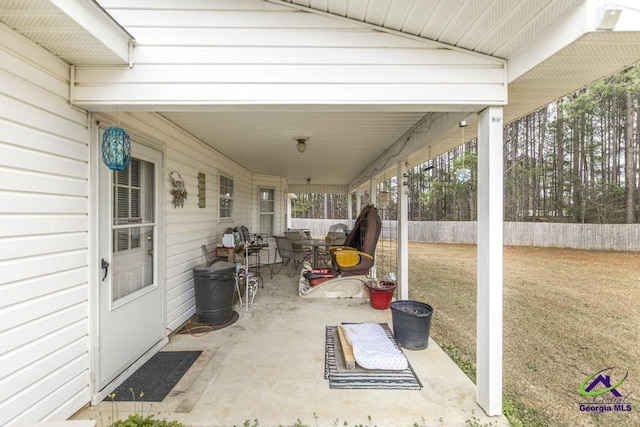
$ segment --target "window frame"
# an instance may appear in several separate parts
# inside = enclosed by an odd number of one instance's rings
[[[276,189],[271,187],[258,187],[258,228],[262,223],[261,218],[268,215],[271,217],[271,227],[272,233],[266,233],[261,229],[258,230],[262,234],[268,234],[270,238],[273,233],[275,225],[276,198]],[[261,196],[264,191],[270,191],[273,199],[269,200],[272,204],[272,211],[268,212],[262,212],[262,200]]]
[[[229,174],[219,171],[218,174],[218,181],[219,203],[218,212],[219,222],[229,222],[233,221],[234,211],[234,197],[235,187],[234,178]],[[223,214],[223,210],[229,210],[228,216]],[[224,190],[230,189],[231,190],[230,194]],[[230,185],[223,182],[224,181],[229,181]],[[223,208],[223,205],[228,205],[228,208]]]

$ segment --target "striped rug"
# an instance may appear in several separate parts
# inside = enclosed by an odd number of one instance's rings
[[[337,333],[337,326],[326,326],[325,349],[325,372],[324,377],[329,380],[330,389],[379,389],[402,390],[420,390],[422,385],[410,364],[407,369],[401,371],[379,370],[369,370],[358,367],[354,369],[347,369],[344,364],[341,354],[341,348]],[[395,344],[393,336],[387,324],[381,324],[391,341]]]

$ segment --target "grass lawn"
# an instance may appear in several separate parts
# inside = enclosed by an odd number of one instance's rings
[[[515,413],[525,426],[632,426],[640,423],[640,253],[576,250],[556,248],[504,247],[504,375],[505,411]],[[426,302],[434,307],[431,336],[473,375],[475,356],[476,318],[476,245],[410,243],[409,260],[410,299]],[[593,402],[594,398],[582,397],[579,392],[581,384],[590,375],[609,367],[603,375],[610,374],[612,384],[620,380],[628,372],[628,378],[616,388],[634,406],[631,412],[580,412],[579,402]],[[382,266],[391,251],[378,251]],[[596,399],[614,397],[609,391]]]

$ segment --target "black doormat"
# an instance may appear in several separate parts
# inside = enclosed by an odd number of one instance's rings
[[[170,351],[166,352],[158,352],[119,386],[114,391],[115,396],[108,397],[104,400],[125,401],[161,402],[168,394],[195,361],[202,352],[200,351]]]

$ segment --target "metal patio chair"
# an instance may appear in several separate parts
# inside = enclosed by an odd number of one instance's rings
[[[277,252],[281,259],[281,264],[274,264],[273,272],[276,273],[280,272],[283,266],[290,265],[289,271],[287,273],[287,277],[292,277],[305,260],[310,261],[310,252],[303,249],[294,249],[292,241],[284,236],[274,236],[276,242]]]

